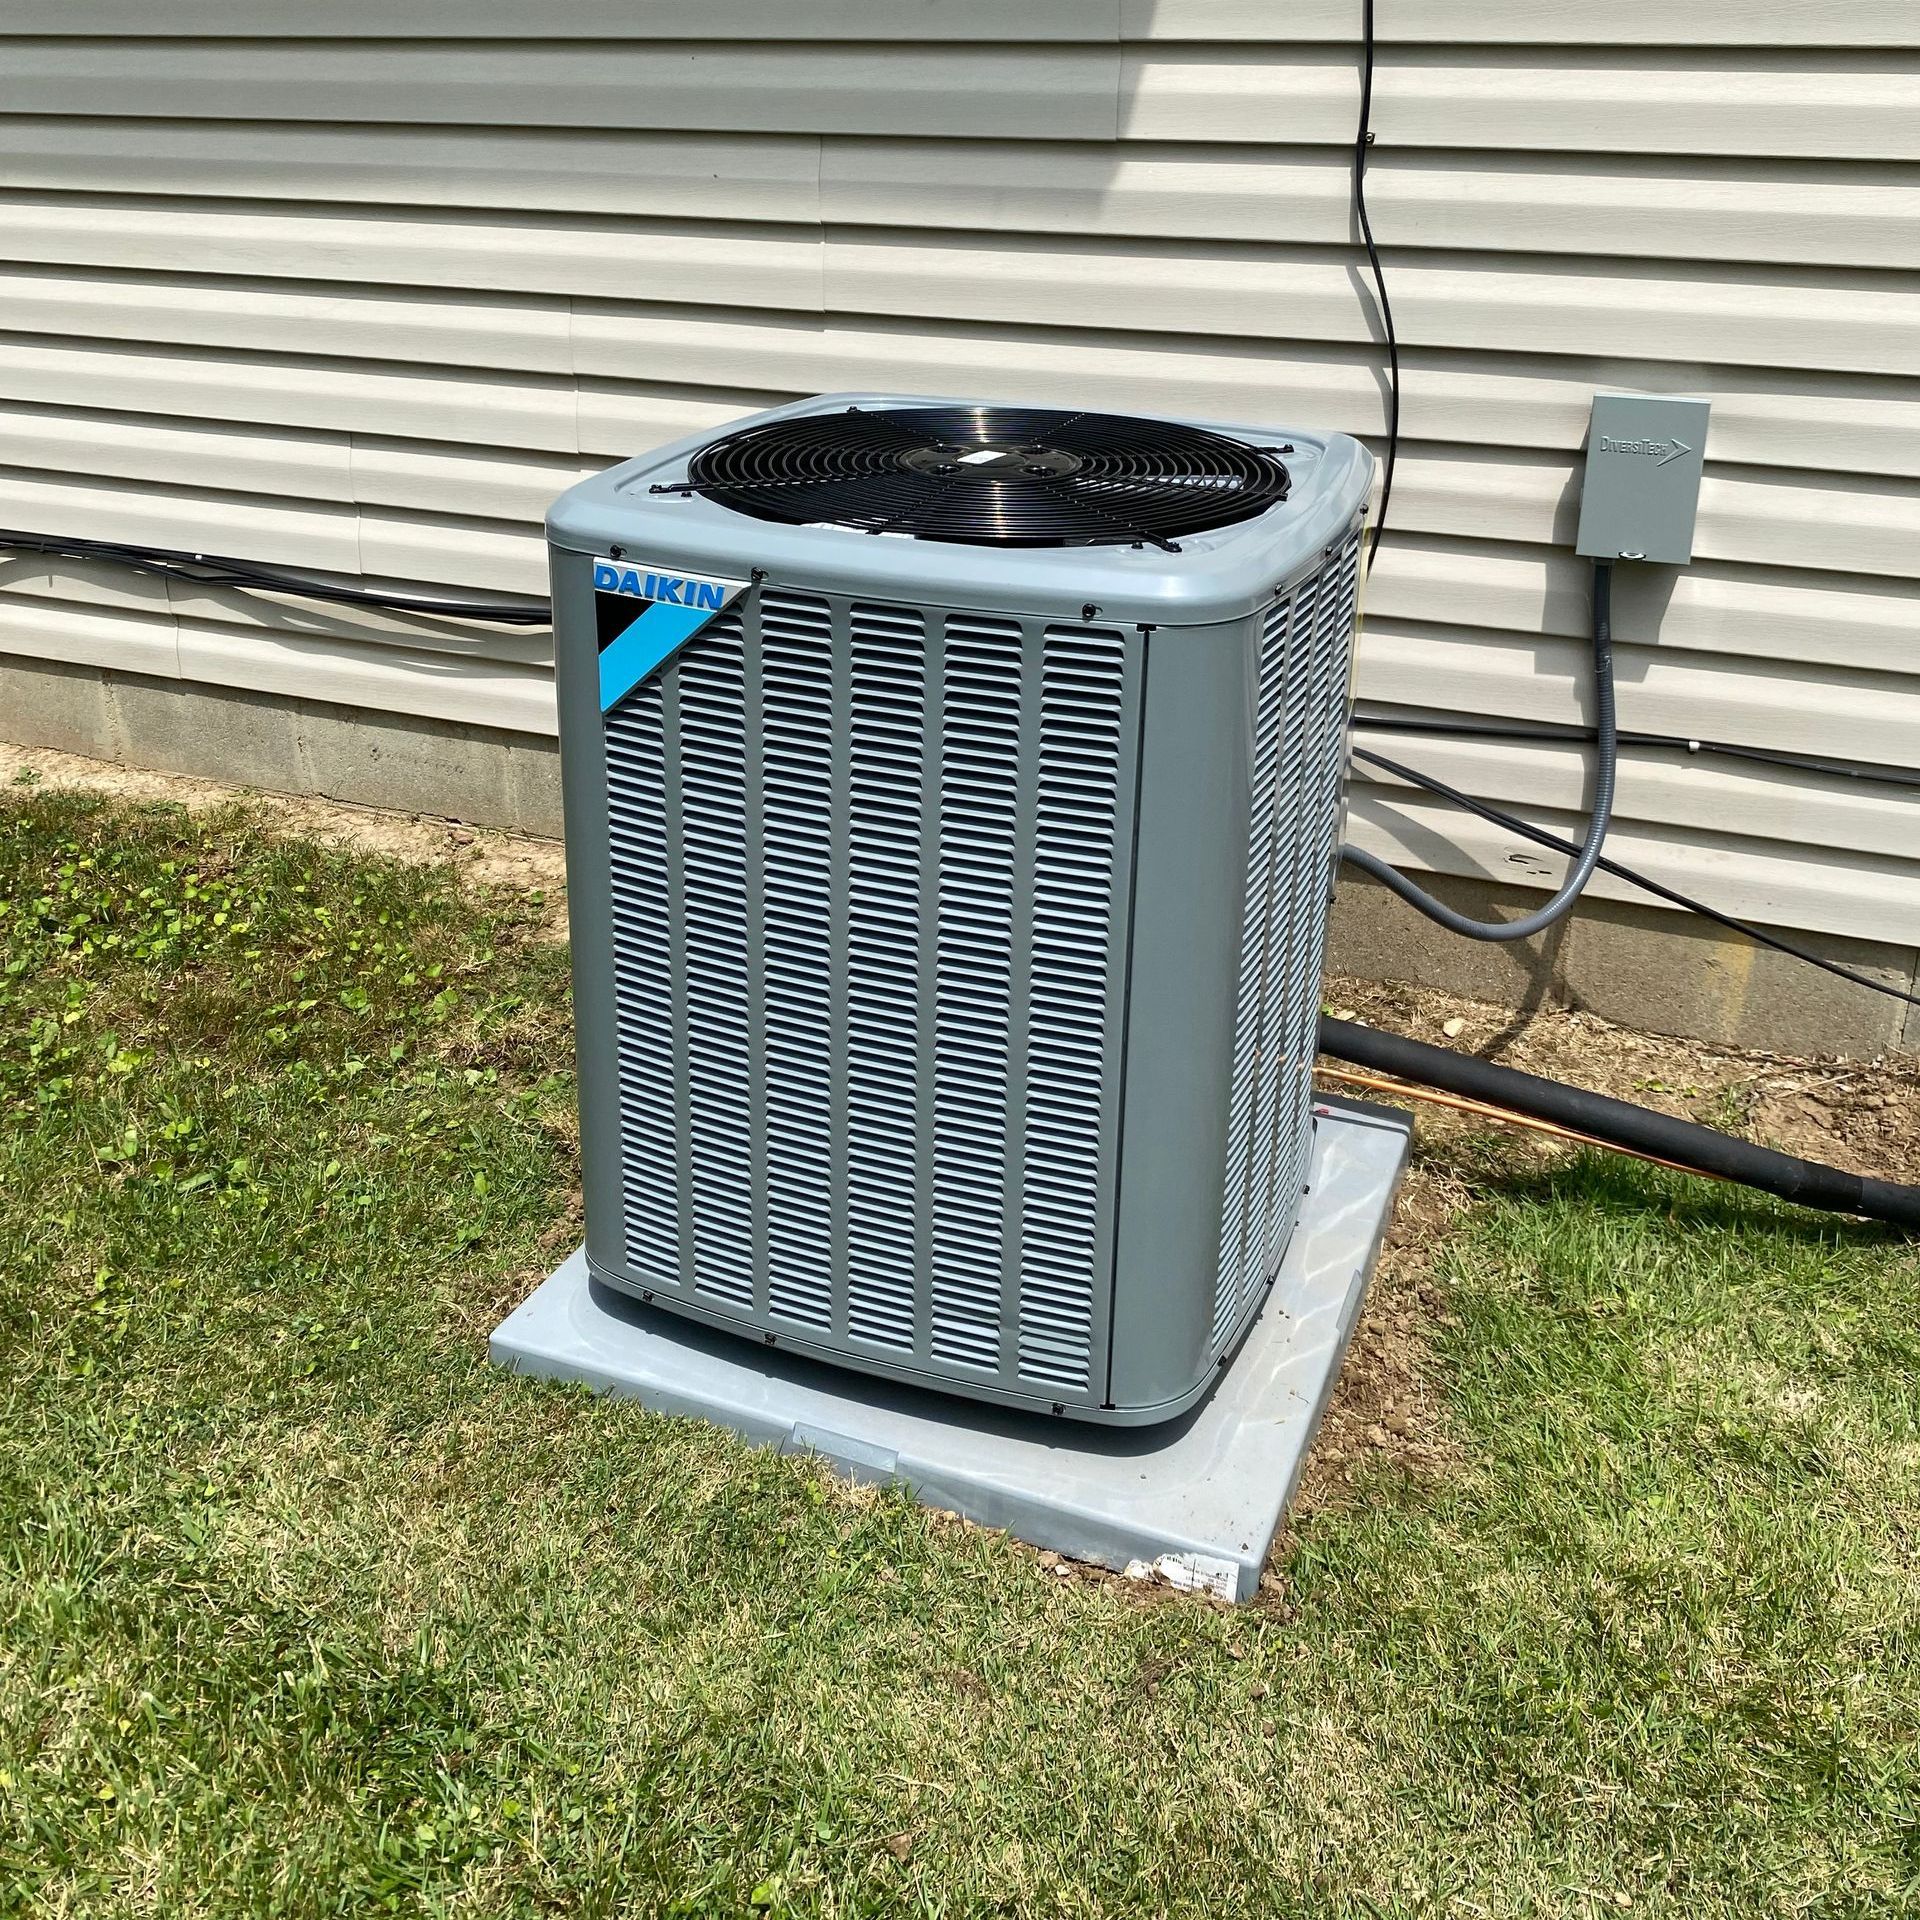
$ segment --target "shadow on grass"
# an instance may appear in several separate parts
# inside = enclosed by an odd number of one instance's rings
[[[1585,1149],[1556,1164],[1522,1165],[1509,1156],[1471,1155],[1471,1164],[1458,1167],[1487,1197],[1640,1220],[1672,1227],[1752,1236],[1770,1236],[1801,1245],[1868,1250],[1898,1248],[1911,1240],[1892,1226],[1803,1207],[1731,1181],[1673,1171],[1629,1156]]]

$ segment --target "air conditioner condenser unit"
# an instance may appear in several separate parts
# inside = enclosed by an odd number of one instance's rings
[[[1286,1251],[1310,1163],[1311,1077],[1327,909],[1340,822],[1367,451],[1347,437],[866,394],[811,399],[634,459],[569,491],[549,517],[579,1056],[587,1263],[599,1282],[761,1344],[944,1391],[1090,1421],[1152,1423],[1191,1408],[1232,1357]]]

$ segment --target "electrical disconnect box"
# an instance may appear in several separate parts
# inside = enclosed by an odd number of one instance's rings
[[[1577,547],[1580,555],[1602,560],[1628,559],[1681,566],[1690,563],[1710,404],[1704,400],[1601,392],[1593,400]]]

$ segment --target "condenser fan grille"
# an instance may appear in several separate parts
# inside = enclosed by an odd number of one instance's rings
[[[681,488],[751,517],[789,524],[817,524],[951,542],[1001,546],[1142,545],[1171,549],[1179,537],[1249,519],[1287,496],[1290,476],[1274,453],[1197,427],[1125,416],[991,407],[903,407],[786,418],[741,430],[696,453]]]

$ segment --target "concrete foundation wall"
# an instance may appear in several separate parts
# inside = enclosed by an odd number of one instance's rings
[[[543,836],[560,834],[559,756],[552,742],[529,735],[52,663],[0,660],[0,739],[267,790],[317,794],[348,803],[431,814]],[[1375,883],[1356,876],[1342,881],[1332,920],[1328,967],[1337,974],[1412,982],[1511,1007],[1580,1006],[1623,1025],[1786,1053],[1920,1051],[1920,1010],[1864,990],[1697,918],[1664,909],[1590,900],[1541,938],[1511,946],[1466,941],[1430,924]],[[1794,942],[1907,991],[1920,990],[1920,950],[1905,946],[1792,932]],[[1537,906],[1537,892],[1428,875],[1424,882],[1457,907],[1485,918]]]
[[[269,791],[314,794],[353,804],[440,815],[475,824],[558,838],[561,832],[558,749],[552,740],[522,733],[81,667],[0,659],[0,738],[145,768],[192,775]]]
[[[1533,940],[1508,945],[1474,941],[1447,933],[1363,875],[1342,878],[1330,929],[1329,970],[1362,978],[1402,980],[1509,1007],[1578,1006],[1623,1026],[1790,1054],[1841,1053],[1872,1056],[1894,1049],[1920,1050],[1920,1009],[1847,982],[1688,913],[1585,897],[1565,920]],[[1915,992],[1920,955],[1913,948],[1781,930],[1795,944],[1904,991]],[[1423,873],[1420,883],[1462,911],[1484,918],[1514,918],[1540,904],[1538,892]]]

